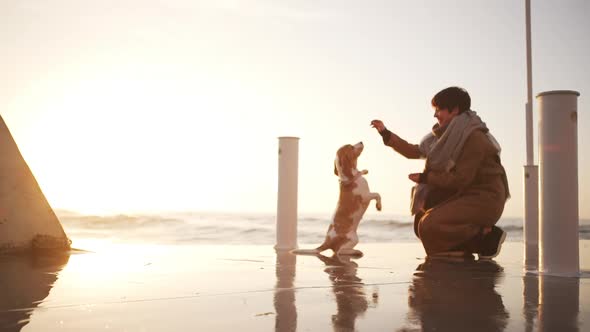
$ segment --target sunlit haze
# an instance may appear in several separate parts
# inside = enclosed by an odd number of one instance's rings
[[[523,216],[522,172],[525,161],[525,132],[526,74],[524,1],[282,1],[242,0],[191,1],[181,0],[35,1],[0,1],[0,112],[52,207],[98,214],[162,211],[274,212],[277,206],[278,136],[300,136],[299,173],[299,212],[332,212],[336,206],[338,183],[332,169],[335,152],[341,145],[363,141],[365,146],[358,168],[370,170],[367,176],[371,190],[382,194],[384,213],[407,215],[411,184],[406,175],[422,170],[424,162],[407,160],[383,145],[380,136],[369,124],[372,119],[381,119],[390,130],[417,144],[435,122],[429,101],[436,92],[453,84],[466,88],[472,96],[472,107],[482,118],[503,147],[502,157],[513,193],[503,216]],[[590,156],[586,147],[590,142],[590,61],[590,1],[532,1],[533,95],[550,90],[578,90],[578,131],[580,217],[590,218]],[[535,102],[535,135],[538,110]]]

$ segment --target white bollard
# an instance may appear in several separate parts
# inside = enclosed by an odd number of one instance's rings
[[[539,258],[538,250],[539,236],[539,229],[538,193],[539,187],[538,179],[539,175],[538,165],[526,165],[524,168],[524,192],[525,190],[524,201],[525,206],[524,215],[524,258],[525,269],[530,271],[532,270],[537,271]]]
[[[279,137],[279,145],[278,158],[279,162],[278,177],[278,197],[277,208],[276,241],[275,250],[291,250],[297,248],[297,213],[298,191],[298,149],[299,137]]]
[[[577,146],[577,98],[580,94],[575,91],[549,91],[538,94],[540,115],[539,136],[539,155],[541,192],[540,199],[539,256],[539,272],[543,274],[572,277],[579,276],[579,222],[578,199],[578,169]]]

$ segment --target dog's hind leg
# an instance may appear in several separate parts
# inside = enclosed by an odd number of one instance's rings
[[[343,244],[337,251],[336,254],[339,255],[348,255],[352,256],[361,257],[363,256],[363,253],[359,250],[354,249],[354,248],[358,243],[358,236],[355,234],[349,234],[348,241]]]
[[[321,245],[316,248],[312,249],[296,249],[289,251],[294,254],[307,255],[316,255],[330,248],[331,239],[328,235],[325,240]]]

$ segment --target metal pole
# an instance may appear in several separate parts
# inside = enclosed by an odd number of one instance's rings
[[[532,71],[531,48],[531,29],[530,6],[530,0],[526,0],[526,41],[527,75],[527,92],[526,115],[526,165],[534,165],[533,140],[533,126],[532,119],[533,121],[532,110]]]
[[[524,261],[525,269],[530,270],[537,270],[538,266],[538,236],[539,218],[538,189],[539,185],[538,166],[534,165],[533,142],[533,127],[532,104],[532,71],[531,48],[531,27],[530,0],[525,0],[526,26],[526,52],[527,74],[527,102],[525,107],[526,125],[526,164],[523,169],[524,173],[524,240],[525,244]]]

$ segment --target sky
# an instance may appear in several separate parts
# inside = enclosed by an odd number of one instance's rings
[[[275,212],[277,206],[278,136],[299,136],[299,213],[333,212],[338,198],[338,180],[333,173],[333,161],[338,147],[363,140],[365,149],[359,160],[359,168],[369,170],[367,178],[372,191],[382,194],[384,213],[408,215],[411,183],[406,175],[423,170],[424,161],[406,159],[384,146],[377,132],[369,126],[371,119],[381,119],[389,129],[412,143],[418,143],[435,122],[430,102],[435,93],[449,86],[461,86],[471,93],[472,107],[486,123],[503,148],[502,158],[513,194],[504,211],[505,218],[523,216],[523,166],[526,162],[525,145],[526,61],[525,46],[525,1],[508,0],[399,1],[235,0],[103,0],[1,0],[0,5],[0,113],[52,207],[95,214],[171,211]],[[580,218],[590,218],[590,160],[587,146],[590,142],[589,100],[590,88],[590,2],[579,0],[531,0],[533,95],[550,90],[578,90],[578,165]],[[538,103],[534,102],[534,128],[537,135]]]

